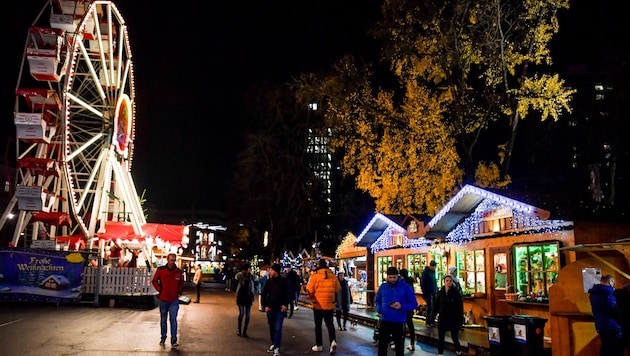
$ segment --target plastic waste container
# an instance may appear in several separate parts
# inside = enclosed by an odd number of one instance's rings
[[[491,356],[505,356],[509,355],[512,356],[514,351],[514,337],[513,326],[511,321],[512,315],[505,315],[501,316],[485,316],[484,318],[487,323],[489,346]]]
[[[511,323],[513,324],[514,334],[514,355],[519,356],[536,356],[544,354],[544,327],[547,319],[535,316],[521,315],[516,315],[511,317]]]

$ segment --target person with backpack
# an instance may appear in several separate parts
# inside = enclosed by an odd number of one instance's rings
[[[255,295],[255,284],[254,277],[251,272],[251,264],[245,264],[240,272],[237,273],[235,277],[236,281],[236,288],[235,292],[236,296],[236,303],[239,309],[237,335],[239,336],[248,337],[247,333],[251,312],[251,308]],[[242,323],[244,318],[244,324]]]

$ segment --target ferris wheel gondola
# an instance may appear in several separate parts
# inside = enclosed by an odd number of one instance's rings
[[[29,240],[50,239],[61,236],[81,236],[90,243],[109,221],[124,221],[130,223],[137,236],[142,235],[142,227],[146,222],[131,174],[135,117],[135,98],[133,64],[127,27],[121,14],[113,2],[81,0],[48,0],[28,31],[15,96],[14,121],[16,128],[16,152],[17,170],[12,198],[0,219],[0,228],[13,227],[12,244],[18,247],[22,239]],[[13,215],[13,224],[6,224]]]

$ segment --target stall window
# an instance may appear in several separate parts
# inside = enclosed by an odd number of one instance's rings
[[[435,251],[429,251],[427,255],[428,261],[427,266],[433,259],[437,263],[435,273],[438,289],[443,285],[443,278],[448,271],[447,264],[447,260],[442,250],[437,250]]]
[[[388,267],[392,266],[393,259],[392,256],[385,256],[381,257],[378,257],[377,259],[378,273],[379,279],[377,282],[379,286],[383,283],[387,281],[387,271]]]
[[[559,261],[558,257],[559,247],[559,242],[552,242],[543,244],[533,245],[515,246],[513,252],[516,269],[515,273],[516,289],[523,296],[540,300],[545,299],[547,300],[549,288],[557,280],[559,269]]]
[[[474,250],[472,251],[458,251],[456,254],[456,265],[458,270],[460,281],[465,281],[462,284],[463,293],[469,295],[473,293],[486,293],[485,276],[485,254],[484,250]]]
[[[427,259],[426,254],[411,254],[407,256],[407,268],[409,272],[409,276],[414,279],[414,284],[413,288],[416,293],[421,293],[420,285],[421,275],[423,270],[427,263]]]

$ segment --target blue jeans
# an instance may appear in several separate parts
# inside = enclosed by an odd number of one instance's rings
[[[275,348],[280,348],[282,337],[282,331],[283,321],[286,314],[280,310],[271,310],[267,312],[267,316],[271,341]]]
[[[161,337],[164,341],[167,335],[167,317],[170,323],[171,341],[171,345],[177,341],[177,330],[178,326],[177,322],[177,318],[179,307],[179,300],[176,300],[172,302],[159,301],[160,317],[160,325]]]
[[[238,305],[239,310],[238,323],[238,329],[240,332],[243,319],[243,317],[245,318],[245,322],[243,326],[245,331],[247,330],[250,319],[251,311],[251,305]]]

